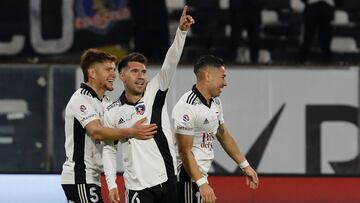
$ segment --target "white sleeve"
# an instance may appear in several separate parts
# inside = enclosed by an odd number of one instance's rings
[[[112,189],[117,187],[116,181],[117,165],[117,158],[116,160],[117,152],[117,144],[114,143],[119,141],[105,141],[105,144],[103,148],[103,163],[104,171],[108,188],[109,192]],[[106,108],[105,107],[104,118],[104,127],[117,128],[115,127],[118,127],[113,124],[113,118],[111,111]]]
[[[194,129],[194,125],[196,118],[195,114],[191,111],[190,106],[186,104],[176,104],[173,110],[172,115],[172,116],[174,120],[174,129],[175,133],[176,133],[184,135],[189,135],[194,136],[195,134]]]
[[[89,123],[94,120],[99,119],[99,114],[96,110],[95,106],[86,98],[88,96],[84,96],[80,95],[79,96],[72,98],[72,99],[69,103],[69,107],[73,113],[73,116],[79,121],[83,128]]]
[[[160,71],[156,77],[158,78],[160,87],[160,90],[164,91],[169,88],[171,82],[175,74],[175,72],[181,56],[185,42],[187,31],[182,31],[178,28],[177,27],[176,35],[172,44],[167,53]]]
[[[108,141],[107,143],[106,141],[103,150],[103,161],[104,171],[109,192],[112,189],[117,187],[116,181],[117,165],[116,157],[117,151],[117,144],[115,144],[115,141]]]

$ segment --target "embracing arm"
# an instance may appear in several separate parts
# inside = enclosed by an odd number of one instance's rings
[[[156,130],[157,126],[155,124],[143,125],[141,123],[145,122],[146,118],[143,118],[135,123],[135,125],[129,128],[115,128],[103,127],[98,119],[92,121],[85,126],[86,130],[89,135],[95,139],[100,141],[105,140],[114,140],[131,138],[144,139],[149,139],[153,137],[156,132]]]

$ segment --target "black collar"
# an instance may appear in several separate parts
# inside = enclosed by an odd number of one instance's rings
[[[101,101],[102,101],[98,96],[97,94],[91,87],[84,83],[81,83],[80,88],[82,88],[86,90],[94,97]]]
[[[210,108],[213,101],[213,98],[210,99],[210,103],[208,106],[207,101],[206,99],[196,87],[196,85],[193,85],[193,86],[192,90],[195,94],[200,100],[201,102],[209,108]]]
[[[119,99],[122,105],[126,104],[134,106],[138,104],[141,99],[144,95],[144,92],[141,98],[139,100],[134,103],[129,102],[127,99],[125,95],[125,91],[123,91]]]

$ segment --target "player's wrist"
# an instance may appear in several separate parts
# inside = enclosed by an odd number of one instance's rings
[[[204,177],[203,177],[195,181],[195,182],[197,185],[199,187],[205,184],[206,183],[208,183],[207,179]]]
[[[242,162],[237,165],[241,168],[240,169],[244,170],[246,167],[250,166],[249,162],[246,160]]]
[[[127,135],[126,138],[128,139],[136,137],[134,136],[136,133],[136,129],[133,127],[129,128],[128,129]]]

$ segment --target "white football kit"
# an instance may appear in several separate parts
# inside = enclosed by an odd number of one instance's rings
[[[214,158],[214,143],[219,125],[224,123],[223,112],[221,102],[219,97],[212,98],[209,107],[207,104],[206,100],[196,87],[195,84],[191,91],[187,92],[181,97],[173,109],[172,116],[174,120],[174,132],[182,135],[193,136],[193,141],[192,152],[203,176],[206,177]],[[178,160],[178,169],[180,169],[182,164],[180,157],[177,152]]]
[[[68,103],[65,110],[65,142],[66,160],[63,166],[63,170],[61,176],[61,184],[95,184],[100,186],[100,177],[102,170],[102,149],[103,145],[98,141],[95,140],[87,134],[85,127],[88,123],[97,119],[103,124],[104,106],[112,102],[105,96],[101,101],[97,96],[94,90],[87,85],[83,83],[79,89],[73,94]]]
[[[133,126],[136,122],[142,118],[147,117],[145,124],[153,123],[157,124],[157,132],[153,139],[145,140],[140,140],[134,138],[107,143],[104,147],[103,157],[104,161],[104,169],[109,190],[116,187],[116,155],[117,143],[119,143],[122,151],[124,172],[125,187],[129,190],[141,190],[155,186],[165,182],[171,177],[175,178],[176,168],[176,160],[174,139],[168,114],[166,104],[166,97],[168,89],[172,80],[184,46],[187,31],[181,31],[178,27],[174,41],[168,51],[160,72],[153,78],[149,82],[142,98],[134,104],[128,102],[125,96],[125,92],[123,92],[119,99],[105,109],[105,114],[104,125],[109,127],[122,128],[127,128]]]

